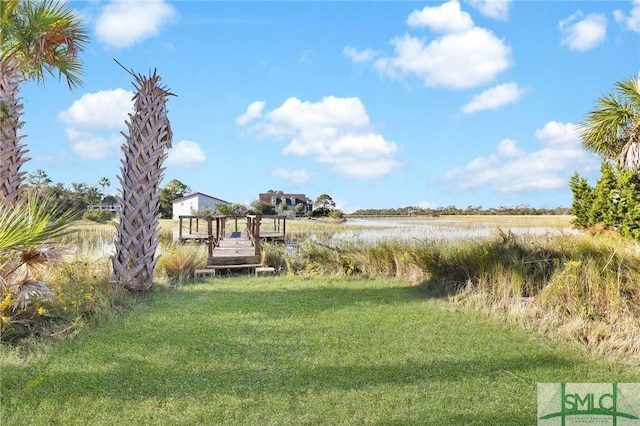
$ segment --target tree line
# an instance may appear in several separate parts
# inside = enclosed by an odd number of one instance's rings
[[[566,215],[570,214],[570,208],[566,207],[544,208],[536,208],[526,205],[521,205],[513,207],[502,206],[495,208],[485,208],[481,206],[469,206],[463,209],[453,206],[433,208],[427,208],[412,206],[397,208],[371,209],[359,209],[350,214],[353,216],[420,216],[437,217],[443,215]]]

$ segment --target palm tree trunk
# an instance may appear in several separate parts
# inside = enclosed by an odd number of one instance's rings
[[[167,115],[166,104],[167,97],[172,95],[165,87],[159,85],[160,78],[155,71],[149,78],[132,73],[136,90],[134,112],[129,115],[129,119],[126,123],[129,131],[129,135],[123,134],[127,142],[121,147],[124,154],[119,178],[121,189],[118,200],[122,208],[120,219],[116,224],[117,235],[115,247],[116,253],[112,258],[114,281],[131,291],[146,291],[152,286],[154,268],[158,259],[155,255],[158,245],[157,229],[159,222],[159,186],[165,170],[162,165],[167,156],[165,149],[171,147],[172,133]]]
[[[18,130],[24,124],[21,120],[23,106],[19,99],[20,74],[16,65],[8,59],[2,58],[0,62],[0,203],[13,203],[17,201],[20,195],[22,183],[25,179],[26,172],[21,172],[20,169],[25,162],[30,159],[24,155],[28,152],[25,144],[19,144],[24,135],[18,135]]]
[[[640,122],[636,122],[629,132],[629,139],[622,149],[619,158],[619,164],[624,169],[634,171],[640,174]]]

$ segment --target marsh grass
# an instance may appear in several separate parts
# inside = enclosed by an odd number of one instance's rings
[[[411,242],[392,240],[381,241],[376,244],[345,244],[333,248],[310,243],[300,247],[298,264],[305,266],[298,272],[308,275],[361,275],[369,277],[397,277],[419,286],[434,295],[446,295],[453,301],[517,323],[525,327],[583,347],[608,357],[625,359],[640,366],[640,263],[638,243],[628,240],[580,235],[517,235],[510,231],[499,231],[494,238],[480,241],[436,241],[426,240]]]
[[[461,227],[469,227],[488,226],[494,228],[504,229],[512,227],[521,228],[567,229],[572,227],[573,216],[567,215],[463,215],[449,216],[443,215],[438,218],[436,223],[440,223],[449,222]]]
[[[188,244],[174,243],[162,245],[160,249],[159,258],[156,270],[162,276],[166,278],[171,285],[184,283],[193,279],[195,269],[206,267],[208,257],[207,246],[203,244],[187,243]]]
[[[388,228],[388,237],[371,244],[353,239],[330,245],[334,233],[366,229],[360,225],[302,219],[287,221],[287,236],[295,242],[293,251],[276,244],[264,244],[262,263],[271,266],[291,278],[330,276],[378,278],[399,278],[433,295],[448,297],[454,303],[483,312],[554,338],[581,346],[599,354],[640,364],[640,248],[636,242],[605,235],[584,235],[564,233],[570,223],[570,217],[516,217],[458,216],[428,219],[429,224],[438,223],[445,232],[453,223],[471,231],[481,228],[491,229],[491,238],[467,239],[438,236],[408,240],[394,238],[395,229],[388,220],[377,226]],[[56,293],[60,294],[55,305],[43,307],[47,313],[39,324],[44,334],[56,334],[65,322],[71,331],[78,329],[83,320],[93,317],[108,318],[111,309],[116,315],[133,302],[110,287],[108,258],[99,249],[113,234],[113,226],[79,222],[76,226],[75,244],[82,243],[77,254],[69,257],[69,264],[58,271]],[[204,245],[181,245],[163,241],[160,247],[157,279],[159,283],[180,284],[192,282],[193,270],[206,264],[206,249]],[[161,234],[169,239],[178,221],[160,221]],[[519,230],[546,228],[556,231],[552,233],[515,233]],[[423,219],[406,218],[410,226]]]
[[[542,382],[639,382],[640,370],[599,360],[439,299],[428,297],[420,288],[408,286],[404,280],[384,278],[281,278],[218,278],[179,287],[156,286],[151,295],[130,312],[97,329],[66,342],[29,361],[1,356],[0,424],[167,425],[223,424],[246,425],[323,424],[332,425],[363,424],[503,425],[536,424],[536,384]]]

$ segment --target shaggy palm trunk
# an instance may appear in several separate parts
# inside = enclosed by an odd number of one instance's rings
[[[635,171],[640,175],[640,123],[638,123],[631,129],[628,142],[625,145],[620,153],[619,162],[622,168],[628,170]]]
[[[26,172],[21,172],[20,168],[29,159],[25,155],[28,151],[25,144],[20,144],[20,140],[25,135],[18,135],[18,130],[23,124],[21,120],[23,106],[19,99],[19,90],[20,76],[14,63],[5,59],[0,59],[0,203],[13,203],[18,200]]]
[[[123,134],[127,142],[121,147],[124,154],[119,179],[121,188],[118,200],[122,208],[120,219],[116,224],[117,235],[115,247],[116,252],[112,259],[115,281],[128,290],[141,292],[149,289],[152,285],[154,269],[158,259],[155,255],[158,244],[159,204],[159,185],[164,173],[163,163],[167,156],[165,149],[171,147],[172,134],[166,108],[167,97],[172,95],[165,87],[159,85],[160,78],[155,72],[149,77],[133,74],[135,80],[133,84],[136,89],[134,112],[129,115],[129,119],[126,123],[129,131],[129,135]]]

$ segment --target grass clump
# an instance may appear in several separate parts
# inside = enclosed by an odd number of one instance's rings
[[[208,257],[207,245],[194,244],[173,243],[168,245],[163,246],[161,255],[155,270],[167,279],[170,284],[180,284],[193,279],[195,269],[206,267]]]

